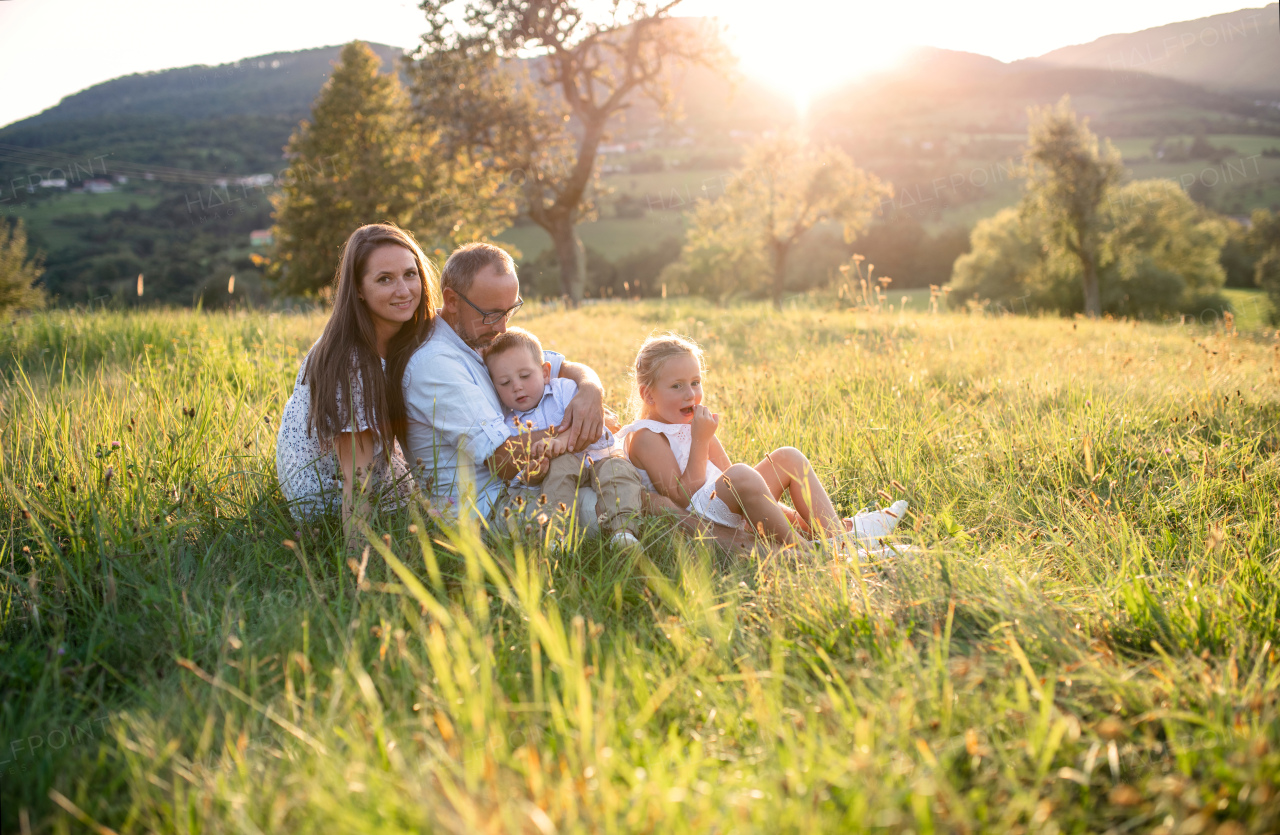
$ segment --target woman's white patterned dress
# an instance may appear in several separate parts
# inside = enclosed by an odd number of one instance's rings
[[[284,409],[277,439],[276,460],[279,484],[295,518],[302,520],[328,513],[339,513],[341,508],[342,487],[336,450],[332,444],[323,442],[316,433],[310,431],[310,390],[304,378],[308,359],[304,359],[295,382],[295,387]],[[412,476],[397,442],[387,463],[379,435],[375,432],[374,437],[372,486],[377,490],[383,507],[393,507],[402,504],[412,488]],[[365,420],[362,386],[357,368],[352,368],[354,383],[351,397],[353,428],[358,432],[371,429]],[[344,386],[338,386],[339,414],[347,413]]]

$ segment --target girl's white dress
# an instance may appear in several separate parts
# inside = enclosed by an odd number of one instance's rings
[[[706,467],[706,481],[693,495],[687,510],[707,520],[729,527],[746,527],[746,519],[741,515],[733,512],[722,499],[714,495],[716,481],[724,472],[708,460]],[[691,424],[669,424],[651,420],[638,420],[622,428],[614,437],[620,442],[629,434],[640,429],[647,429],[666,436],[681,472],[687,467],[692,443]],[[643,485],[650,490],[654,490],[654,485],[646,472],[637,466]]]

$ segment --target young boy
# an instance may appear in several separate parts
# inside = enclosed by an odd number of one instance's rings
[[[619,451],[611,432],[606,428],[602,436],[582,453],[570,454],[565,438],[550,437],[544,443],[551,462],[548,473],[541,486],[553,509],[562,500],[572,498],[579,485],[590,485],[597,493],[597,510],[602,532],[611,534],[614,544],[637,544],[636,532],[641,509],[642,486],[638,471]],[[567,406],[577,392],[576,384],[565,378],[551,376],[549,363],[543,362],[543,348],[536,336],[520,328],[510,328],[494,340],[485,352],[485,362],[505,413],[510,434],[555,428],[562,423]]]

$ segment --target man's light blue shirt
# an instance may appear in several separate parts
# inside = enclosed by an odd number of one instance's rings
[[[440,511],[448,515],[457,515],[465,484],[474,485],[476,510],[483,518],[488,518],[503,489],[503,482],[490,472],[485,462],[512,435],[505,423],[504,412],[480,354],[465,344],[443,318],[438,318],[430,336],[416,351],[407,364],[402,383],[408,422],[406,458],[411,462],[422,461],[420,485]],[[544,361],[550,362],[553,377],[558,376],[564,359],[560,353],[544,350]]]

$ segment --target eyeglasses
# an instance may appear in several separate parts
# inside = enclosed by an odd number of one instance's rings
[[[477,306],[463,294],[457,290],[453,290],[458,296],[482,316],[482,323],[485,325],[493,325],[510,318],[516,314],[523,304],[523,299],[518,298],[516,304],[504,311],[487,311],[483,310]]]

